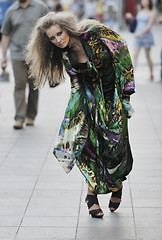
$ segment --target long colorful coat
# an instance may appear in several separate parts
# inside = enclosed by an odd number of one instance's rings
[[[70,75],[71,83],[71,94],[65,114],[60,129],[56,145],[54,149],[54,154],[67,173],[71,171],[75,163],[81,172],[85,177],[90,189],[98,194],[117,191],[123,181],[131,170],[133,161],[128,136],[127,119],[130,118],[133,111],[130,101],[130,96],[134,91],[135,86],[132,62],[130,56],[126,42],[122,37],[113,31],[103,26],[91,26],[90,30],[88,30],[80,38],[89,60],[86,67],[86,71],[75,69],[73,64],[67,51],[63,52],[63,59],[67,73]],[[108,71],[109,65],[104,64],[111,59],[114,75],[113,81],[114,83],[111,93],[111,97],[105,96],[105,92],[103,88],[103,81],[109,81],[109,75],[107,74],[107,80],[103,79],[102,69]],[[88,75],[88,81],[86,77]]]

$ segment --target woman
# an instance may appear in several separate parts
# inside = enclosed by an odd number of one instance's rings
[[[140,6],[141,10],[140,9],[136,17],[137,21],[137,26],[135,30],[135,34],[134,45],[135,45],[134,52],[134,57],[133,61],[134,63],[134,67],[136,67],[137,59],[138,56],[141,48],[142,46],[145,50],[146,56],[148,62],[150,73],[150,78],[151,82],[154,78],[153,75],[153,64],[150,56],[150,52],[151,48],[154,44],[154,40],[153,35],[151,31],[152,26],[155,21],[156,17],[156,13],[154,8],[153,10],[153,5],[151,0],[141,0]]]
[[[56,14],[51,12],[39,19],[33,31],[27,47],[26,61],[30,64],[30,71],[32,76],[36,76],[36,80],[35,84],[36,88],[45,83],[46,79],[50,79],[54,84],[61,81],[64,76],[64,68],[70,76],[71,84],[71,95],[60,130],[56,147],[54,149],[54,154],[67,173],[70,172],[75,163],[86,179],[88,186],[88,193],[86,199],[90,214],[96,218],[102,218],[104,214],[98,203],[97,194],[104,194],[112,192],[109,204],[110,211],[114,211],[120,206],[122,191],[122,183],[132,168],[132,156],[128,139],[127,118],[130,117],[132,110],[129,100],[130,96],[134,91],[134,82],[132,64],[126,43],[118,34],[107,28],[94,20],[85,20],[78,23],[73,14],[62,12]]]

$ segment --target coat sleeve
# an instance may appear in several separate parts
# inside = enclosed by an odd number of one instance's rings
[[[110,29],[104,26],[100,27],[96,30],[95,28],[91,30],[97,32],[97,37],[101,39],[101,40],[109,49],[111,53],[113,61],[113,64],[115,72],[116,77],[115,82],[115,86],[117,90],[119,96],[122,102],[123,106],[128,113],[128,117],[132,117],[131,116],[134,111],[130,103],[130,95],[134,93],[135,92],[135,88],[134,73],[132,62],[128,48],[126,41],[118,34]]]

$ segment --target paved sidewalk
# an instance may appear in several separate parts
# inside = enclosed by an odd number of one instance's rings
[[[162,84],[159,80],[160,76],[160,49],[158,43],[153,50],[153,54],[155,65],[155,82],[150,82],[147,80],[148,76],[148,67],[146,66],[145,59],[142,52],[139,61],[140,65],[136,71],[136,93],[132,97],[132,103],[135,109],[135,115],[129,120],[130,138],[134,159],[134,167],[128,179],[124,184],[123,196],[123,200],[119,209],[113,213],[109,212],[107,207],[110,195],[105,195],[99,196],[100,203],[104,211],[105,215],[103,219],[93,219],[88,215],[88,211],[84,200],[87,188],[85,181],[76,167],[67,175],[54,157],[52,153],[58,130],[68,101],[70,90],[68,81],[55,88],[49,88],[48,83],[40,92],[39,111],[34,127],[28,127],[24,126],[23,130],[13,130],[14,105],[13,100],[13,92],[14,84],[10,62],[8,69],[10,73],[10,82],[0,82],[0,200],[0,240],[53,240],[51,239],[73,240],[162,240],[162,129]],[[132,54],[132,35],[126,31],[122,33],[128,42]],[[160,35],[156,34],[156,41],[160,43],[159,36]],[[158,27],[153,30],[158,33]]]

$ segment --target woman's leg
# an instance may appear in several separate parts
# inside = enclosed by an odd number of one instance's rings
[[[89,211],[94,210],[100,209],[100,206],[98,204],[94,204],[89,210]],[[95,195],[92,191],[88,188],[88,195]],[[103,214],[102,213],[102,215],[103,215]]]
[[[137,64],[137,59],[139,55],[140,49],[142,48],[138,47],[135,47],[134,50],[133,63],[134,68],[136,68]]]
[[[146,57],[147,59],[150,71],[150,80],[153,80],[153,65],[150,55],[150,50],[152,49],[148,48],[145,48]]]
[[[122,183],[118,191],[114,192],[113,191],[109,202],[109,208],[111,212],[114,212],[119,206],[121,202],[122,193],[123,185]]]
[[[104,214],[101,209],[98,202],[97,195],[94,193],[88,188],[88,192],[87,196],[85,200],[88,206],[89,213],[93,216],[91,217],[102,218]]]

